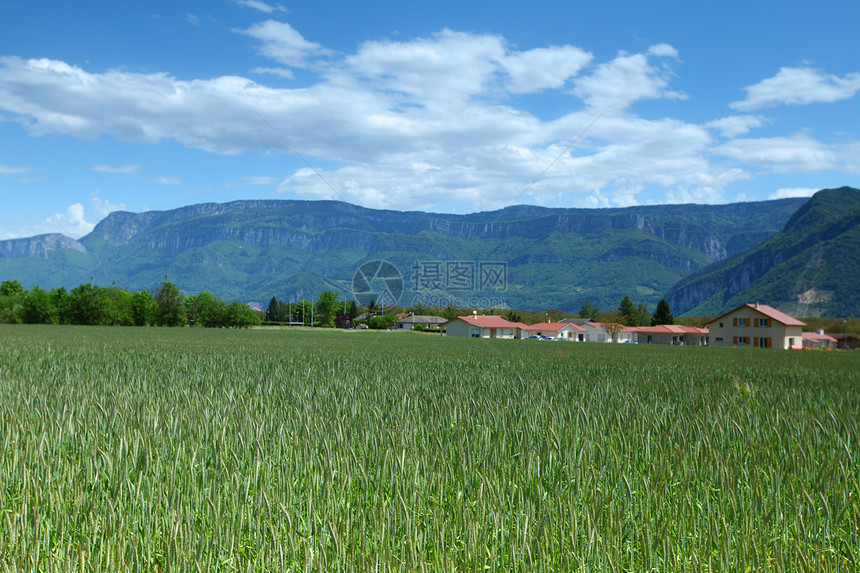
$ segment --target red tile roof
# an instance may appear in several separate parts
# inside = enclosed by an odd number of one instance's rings
[[[644,333],[665,334],[702,334],[706,335],[710,332],[707,329],[681,325],[658,325],[656,326],[648,326],[632,327],[631,330]]]
[[[499,316],[489,315],[469,315],[467,316],[458,316],[444,324],[447,324],[456,320],[462,320],[472,325],[484,328],[518,328],[523,329],[528,328],[525,324],[511,322]]]
[[[544,322],[531,325],[526,327],[529,331],[553,331],[557,332],[563,328],[567,327],[573,330],[586,331],[586,329],[572,323],[553,322]]]
[[[747,303],[708,322],[706,326],[711,324],[745,307],[755,311],[764,316],[772,319],[786,326],[807,326],[803,322],[787,314],[767,305],[756,303]]]

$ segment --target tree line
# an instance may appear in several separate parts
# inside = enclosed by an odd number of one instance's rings
[[[152,291],[146,290],[131,292],[116,286],[104,287],[86,283],[67,291],[65,287],[55,288],[48,291],[36,286],[26,291],[18,280],[5,280],[0,285],[0,323],[91,325],[116,326],[177,326],[228,327],[245,328],[260,324],[260,317],[247,305],[236,302],[229,303],[205,291],[186,297],[173,283],[165,282]]]

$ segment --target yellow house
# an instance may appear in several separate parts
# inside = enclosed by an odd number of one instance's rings
[[[741,306],[709,322],[705,325],[709,330],[709,345],[764,348],[803,348],[802,330],[804,323],[768,305],[756,303]]]

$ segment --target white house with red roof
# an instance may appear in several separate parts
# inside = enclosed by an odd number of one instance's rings
[[[528,329],[527,325],[517,322],[511,322],[499,316],[489,315],[474,315],[459,316],[442,324],[441,328],[445,330],[446,336],[481,338],[499,338],[506,339],[523,338],[523,332]]]
[[[768,348],[802,348],[804,323],[797,319],[770,306],[757,303],[747,303],[705,324],[709,331],[709,345],[714,346],[726,346]]]
[[[629,328],[635,333],[637,344],[655,344],[672,345],[695,346],[706,346],[708,343],[708,337],[709,333],[708,329],[673,324],[673,325],[642,326]]]
[[[545,322],[528,326],[524,333],[524,337],[535,336],[545,336],[551,338],[573,341],[585,341],[586,329],[578,325],[567,322]]]

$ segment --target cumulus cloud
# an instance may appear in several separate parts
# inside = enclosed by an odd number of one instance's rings
[[[738,162],[775,172],[789,172],[818,171],[837,167],[837,154],[829,147],[803,133],[799,133],[789,137],[783,137],[736,139],[716,147],[715,152],[733,159]]]
[[[752,129],[763,126],[767,120],[761,116],[747,115],[741,116],[732,116],[718,119],[705,124],[706,127],[717,129],[724,137],[735,137],[746,134]]]
[[[594,108],[621,111],[630,107],[634,102],[645,99],[685,99],[686,95],[668,88],[672,76],[665,67],[658,67],[651,62],[648,56],[676,58],[677,52],[665,43],[651,48],[647,54],[629,54],[621,51],[613,61],[601,64],[588,76],[577,81],[574,92]]]
[[[300,67],[305,67],[312,58],[329,54],[330,52],[320,44],[306,40],[303,36],[288,23],[271,20],[255,24],[247,29],[239,32],[257,40],[260,53],[269,58],[289,66]]]
[[[92,141],[105,133],[121,141],[150,142],[172,139],[187,147],[225,154],[257,150],[299,151],[332,186],[307,167],[278,177],[278,191],[311,198],[337,198],[373,207],[464,211],[500,208],[515,202],[584,206],[637,204],[644,193],[660,190],[667,198],[703,202],[722,201],[724,187],[751,177],[756,169],[771,171],[842,166],[850,162],[847,147],[837,152],[804,134],[770,139],[735,139],[770,121],[757,115],[739,115],[696,124],[668,117],[642,118],[633,112],[636,101],[661,99],[669,102],[687,97],[672,87],[679,52],[671,45],[658,43],[642,53],[623,53],[600,63],[590,53],[573,45],[514,50],[501,36],[443,30],[431,36],[400,41],[366,41],[344,56],[306,39],[287,23],[268,20],[238,32],[253,39],[263,56],[283,67],[257,67],[255,73],[293,78],[291,67],[305,67],[300,86],[280,89],[239,76],[181,80],[164,73],[135,73],[119,70],[96,73],[56,60],[0,57],[0,112],[5,120],[17,121],[34,136],[62,134]],[[549,91],[555,98],[569,101],[568,111],[545,120],[518,106],[522,95]],[[93,168],[106,173],[138,173],[140,165],[99,165]],[[271,178],[247,177],[244,184],[276,185]],[[177,177],[151,177],[160,184],[181,184]],[[717,132],[729,141],[716,142]]]
[[[55,233],[61,233],[76,239],[81,237],[92,231],[95,225],[85,220],[85,211],[82,203],[75,203],[67,207],[66,211],[49,216],[42,224],[38,225],[31,229],[31,235],[50,232]]]
[[[120,174],[133,174],[138,172],[142,169],[142,165],[130,164],[117,166],[113,166],[105,164],[98,164],[91,168],[92,171],[105,173]]]
[[[502,59],[501,64],[510,76],[511,80],[510,91],[514,93],[526,93],[535,92],[550,88],[555,89],[563,87],[569,78],[574,76],[592,61],[593,55],[581,49],[570,46],[540,48],[508,55]]]
[[[96,216],[102,219],[112,212],[117,211],[125,210],[126,206],[124,203],[114,204],[108,200],[100,197],[100,191],[96,190],[91,195],[91,202],[95,210]]]
[[[797,68],[783,67],[776,75],[752,86],[745,88],[747,95],[745,100],[732,103],[730,107],[740,110],[752,110],[782,104],[801,105],[815,103],[827,103],[852,98],[860,88],[860,73],[851,73],[842,78],[809,67]]]
[[[787,198],[810,197],[816,193],[819,189],[811,188],[781,188],[776,191],[768,195],[768,199],[780,199]]]

